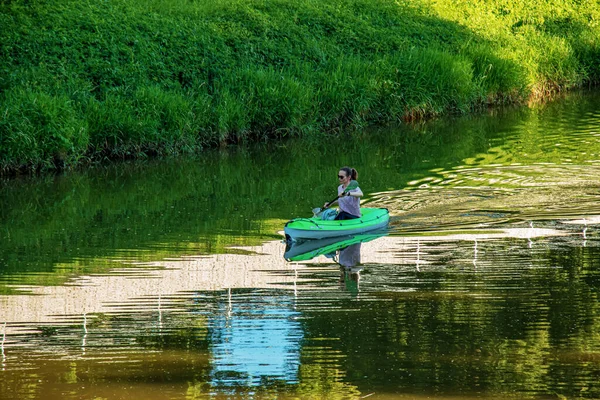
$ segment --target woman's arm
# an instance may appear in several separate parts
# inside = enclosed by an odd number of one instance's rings
[[[345,196],[362,197],[363,193],[360,188],[357,188],[353,190],[345,193],[341,193],[339,197]],[[339,200],[339,198],[334,199],[331,203],[325,203],[323,207],[323,208],[327,208],[329,207]]]
[[[358,197],[362,197],[363,195],[363,193],[360,188],[357,188],[353,190],[348,192],[347,195],[349,196]]]
[[[336,202],[338,201],[338,198],[334,199],[336,200],[331,201],[331,203],[325,203],[323,207],[324,208],[328,208]]]

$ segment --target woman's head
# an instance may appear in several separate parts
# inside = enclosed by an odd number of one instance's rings
[[[338,173],[338,177],[341,181],[345,181],[348,177],[351,180],[357,180],[358,176],[357,172],[354,168],[346,167],[341,167]],[[343,177],[344,179],[341,178]]]

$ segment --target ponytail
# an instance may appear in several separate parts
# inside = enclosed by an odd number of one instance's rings
[[[352,168],[346,166],[339,169],[342,170],[346,173],[346,175],[351,177],[351,180],[357,180],[358,178],[358,174],[356,170],[357,169]]]

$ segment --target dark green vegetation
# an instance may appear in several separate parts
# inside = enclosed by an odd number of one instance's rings
[[[504,0],[459,2],[449,1],[334,0],[328,2],[308,0],[220,0],[208,1],[170,0],[81,2],[73,0],[0,0],[0,171],[64,168],[92,160],[198,152],[202,148],[223,143],[318,134],[346,127],[424,117],[451,112],[466,112],[490,104],[517,102],[600,80],[600,7],[597,1]]]

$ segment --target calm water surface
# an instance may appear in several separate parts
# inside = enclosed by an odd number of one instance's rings
[[[127,163],[49,177],[33,177],[0,181],[0,399],[183,399],[226,398],[427,399],[519,399],[600,399],[600,94],[577,93],[540,107],[496,111],[482,116],[429,122],[421,125],[361,132],[343,138],[300,141],[210,152],[197,159]],[[282,240],[283,223],[292,218],[307,215],[335,194],[339,166],[356,166],[366,206],[388,208],[392,217],[389,232],[299,246],[287,246]]]

